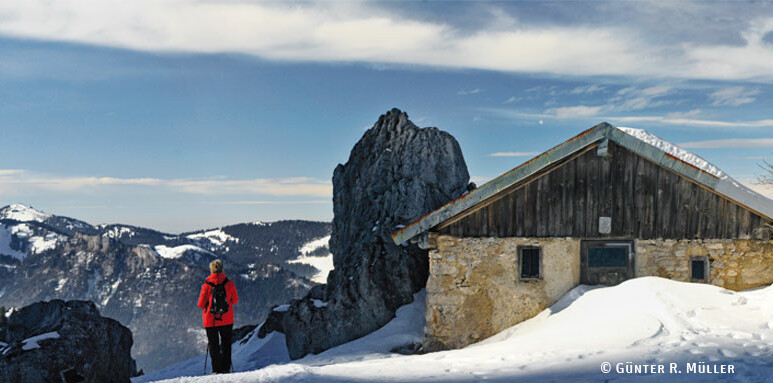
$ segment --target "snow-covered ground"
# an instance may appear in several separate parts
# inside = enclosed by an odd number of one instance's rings
[[[27,222],[31,221],[42,222],[52,217],[47,214],[34,209],[34,208],[19,204],[11,204],[0,212],[0,219],[10,219],[22,222]]]
[[[161,257],[165,258],[176,259],[181,257],[185,252],[190,251],[214,255],[210,252],[199,247],[191,245],[183,245],[172,247],[167,246],[163,245],[159,245],[154,247],[154,249]]]
[[[409,382],[461,382],[484,381],[507,382],[629,382],[638,381],[661,382],[723,382],[727,381],[766,382],[773,376],[773,286],[735,293],[712,285],[686,283],[653,277],[631,279],[615,287],[579,286],[568,293],[558,302],[535,317],[481,342],[459,350],[407,356],[389,353],[392,348],[419,340],[424,332],[424,297],[420,294],[415,302],[400,309],[396,318],[381,329],[367,336],[317,355],[290,362],[287,358],[282,334],[273,334],[262,340],[252,339],[234,349],[234,365],[238,371],[261,368],[256,371],[201,377],[204,355],[135,380],[141,382],[175,377],[168,382]],[[646,365],[664,365],[664,373],[618,373],[617,369]],[[728,372],[731,365],[734,374],[687,374],[688,369],[723,368]],[[610,362],[611,372],[603,373],[600,366]],[[671,373],[671,362],[680,373]]]
[[[323,284],[327,282],[327,277],[330,271],[334,269],[333,260],[333,255],[328,252],[326,256],[317,256],[309,255],[319,248],[327,247],[331,236],[327,236],[313,240],[303,245],[300,249],[301,256],[296,259],[287,261],[290,263],[298,263],[310,265],[317,269],[318,271],[315,275],[311,277],[312,281]]]

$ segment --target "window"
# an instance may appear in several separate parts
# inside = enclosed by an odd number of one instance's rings
[[[588,267],[628,267],[628,248],[624,247],[588,247]]]
[[[707,256],[693,256],[690,260],[690,274],[692,282],[701,282],[708,283],[709,279],[709,264]]]
[[[541,278],[541,249],[538,247],[519,247],[520,275],[520,279],[537,279]]]

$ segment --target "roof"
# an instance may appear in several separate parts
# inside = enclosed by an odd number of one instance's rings
[[[603,122],[552,148],[532,159],[452,201],[392,234],[393,241],[398,245],[470,209],[551,165],[565,159],[591,145],[609,140],[653,162],[693,181],[743,206],[768,220],[773,221],[773,201],[746,187],[702,158],[641,129],[619,128],[607,123]]]

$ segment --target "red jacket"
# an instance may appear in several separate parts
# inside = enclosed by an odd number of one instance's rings
[[[214,314],[208,311],[211,300],[213,287],[205,283],[202,286],[197,306],[203,310],[202,315],[204,327],[212,327],[233,324],[234,320],[234,306],[238,301],[238,294],[234,283],[229,279],[225,286],[227,299],[229,304],[229,311],[222,315],[222,320],[216,320]],[[213,273],[205,280],[214,284],[221,284],[226,278],[225,273]]]

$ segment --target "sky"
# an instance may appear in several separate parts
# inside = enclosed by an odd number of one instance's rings
[[[481,184],[602,121],[646,130],[696,153],[734,177],[768,196],[773,192],[756,183],[766,161],[773,162],[773,2],[663,1],[589,2],[347,1],[257,2],[244,0],[24,1],[0,0],[0,206],[21,202],[48,213],[78,218],[94,224],[125,223],[175,233],[243,222],[289,219],[332,220],[332,174],[336,164],[345,162],[353,145],[389,108],[401,108],[419,126],[436,126],[451,133],[459,142],[473,181]]]

